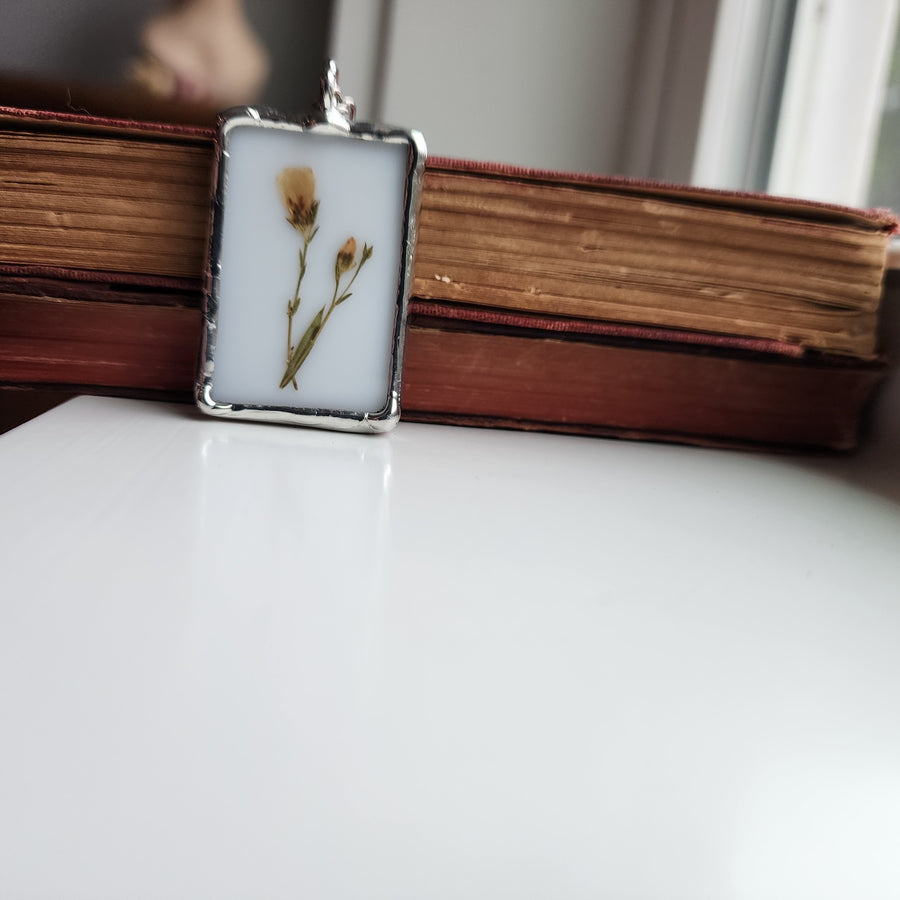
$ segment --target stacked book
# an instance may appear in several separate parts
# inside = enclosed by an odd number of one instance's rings
[[[419,224],[402,393],[404,419],[731,445],[849,449],[856,444],[864,411],[887,368],[878,343],[887,247],[898,224],[894,214],[762,196],[439,159],[428,162]],[[0,385],[189,398],[194,380],[208,239],[214,142],[212,128],[6,106],[0,109]]]

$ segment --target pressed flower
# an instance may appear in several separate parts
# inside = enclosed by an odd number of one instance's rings
[[[356,241],[354,237],[349,237],[337,254],[335,267],[337,277],[348,271],[353,267],[357,249]]]
[[[316,183],[313,171],[308,167],[289,167],[282,170],[275,180],[288,214],[286,220],[309,240],[315,222],[319,204],[315,197]]]
[[[297,373],[307,358],[335,308],[352,296],[351,287],[363,266],[372,256],[373,248],[364,242],[358,262],[356,257],[358,246],[355,237],[349,237],[336,253],[334,267],[334,287],[330,303],[323,305],[311,320],[297,344],[293,343],[293,321],[301,306],[300,292],[307,270],[307,255],[310,244],[319,230],[315,224],[320,202],[315,198],[316,182],[313,170],[308,167],[289,167],[282,170],[275,180],[287,213],[287,221],[301,233],[303,240],[298,252],[299,270],[293,298],[287,301],[287,316],[288,320],[285,370],[280,383],[282,390],[289,384],[298,390]]]

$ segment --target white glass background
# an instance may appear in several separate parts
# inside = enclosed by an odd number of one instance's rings
[[[217,403],[379,413],[387,406],[391,386],[391,362],[402,248],[408,145],[307,133],[300,130],[239,126],[228,132],[225,207],[222,229],[221,261],[212,398]],[[357,262],[366,243],[374,248],[371,259],[363,266],[352,288],[352,296],[335,308],[297,376],[298,389],[278,387],[287,366],[287,304],[292,300],[299,273],[300,232],[289,223],[275,179],[287,167],[309,167],[315,172],[318,231],[308,247],[306,273],[300,289],[301,304],[293,322],[292,341],[295,346],[318,311],[329,307],[335,287],[335,258],[349,237],[357,241]],[[340,283],[345,287],[353,272],[347,272]]]

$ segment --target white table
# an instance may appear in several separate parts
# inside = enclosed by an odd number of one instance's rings
[[[492,898],[895,898],[900,896],[900,498],[896,446],[888,440],[854,460],[817,460],[600,440],[409,425],[378,438],[204,419],[188,407],[82,397],[0,438],[0,561],[0,897],[35,898]]]

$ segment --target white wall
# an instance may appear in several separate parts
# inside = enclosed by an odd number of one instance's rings
[[[342,86],[357,99],[361,116],[422,130],[431,153],[506,162],[555,169],[608,172],[686,180],[690,172],[717,0],[381,0],[335,0],[330,52],[340,64]]]
[[[386,119],[414,123],[426,134],[432,153],[504,161],[513,159],[527,165],[578,170],[608,169],[618,153],[639,5],[632,0],[554,0],[455,0],[451,3],[424,3],[419,0],[396,0],[383,107]]]
[[[587,170],[606,169],[618,153],[640,3],[633,0],[459,0],[450,1],[395,0],[379,104],[362,85],[375,75],[375,62],[359,24],[373,5],[360,0],[338,2],[332,43],[346,89],[360,100],[360,116],[376,114],[386,122],[420,129],[425,134],[430,154],[508,161],[534,166]],[[370,20],[366,28],[370,37],[379,27]]]

